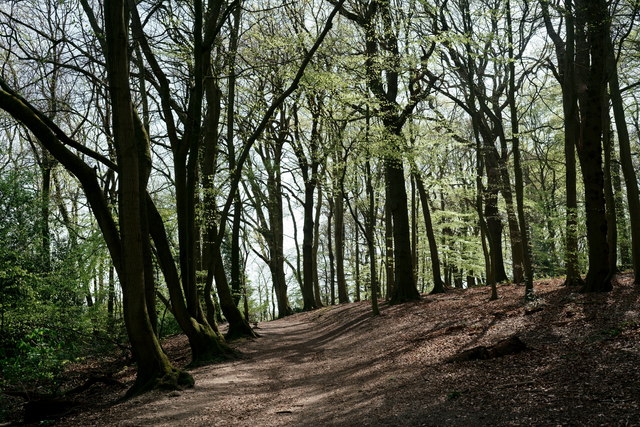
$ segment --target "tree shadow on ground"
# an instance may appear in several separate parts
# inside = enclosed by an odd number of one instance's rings
[[[102,416],[96,424],[143,425],[382,425],[461,425],[640,425],[640,415],[636,407],[639,395],[640,330],[637,323],[640,306],[636,289],[625,281],[608,294],[586,295],[555,284],[539,285],[536,290],[542,310],[528,311],[523,302],[523,288],[515,285],[500,285],[501,300],[487,302],[486,289],[471,289],[463,294],[428,296],[420,302],[382,307],[382,315],[373,317],[366,302],[327,308],[260,325],[263,338],[242,344],[246,359],[195,369],[196,388],[171,395],[150,395],[111,408],[111,416]],[[478,344],[487,345],[513,335],[519,336],[532,350],[488,360],[443,363],[451,356]],[[89,425],[95,418],[83,418]]]

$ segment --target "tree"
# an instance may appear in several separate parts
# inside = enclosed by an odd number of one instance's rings
[[[105,25],[110,30],[106,32],[107,54],[107,71],[112,110],[114,142],[118,159],[118,167],[120,182],[118,198],[119,204],[119,220],[122,254],[120,278],[123,290],[123,302],[125,322],[132,347],[132,351],[138,367],[136,381],[131,393],[143,391],[160,383],[168,383],[177,386],[184,384],[193,384],[193,380],[188,374],[175,370],[162,350],[152,327],[147,310],[145,291],[146,284],[145,275],[152,273],[144,268],[151,250],[145,249],[148,240],[143,231],[147,229],[143,222],[146,217],[146,188],[150,170],[148,138],[133,106],[130,93],[128,47],[128,30],[125,17],[125,5],[123,0],[110,1],[105,2]]]
[[[429,92],[429,87],[422,88],[419,83],[425,79],[424,67],[433,49],[424,52],[419,61],[422,67],[412,71],[408,86],[408,102],[402,107],[398,101],[400,69],[400,50],[398,38],[399,28],[394,28],[393,12],[390,1],[376,1],[357,2],[353,9],[340,8],[340,13],[359,27],[364,33],[366,79],[368,87],[377,103],[378,114],[384,127],[387,146],[384,161],[387,201],[392,218],[394,249],[394,277],[395,286],[389,302],[398,303],[420,299],[415,281],[411,251],[408,205],[404,173],[403,156],[406,146],[402,132],[403,126],[417,105]]]
[[[429,203],[429,198],[420,174],[418,172],[414,172],[414,176],[422,207],[429,247],[433,276],[434,286],[431,293],[444,293],[445,291],[444,284],[441,277],[440,264],[438,253],[437,244],[430,212]]]
[[[627,126],[616,61],[616,57],[611,32],[611,26],[607,25],[606,47],[606,65],[610,98],[614,116],[618,139],[620,155],[620,161],[625,182],[631,228],[631,239],[632,263],[634,271],[636,284],[640,284],[640,199],[637,178],[633,165],[631,153],[629,132]],[[637,14],[637,4],[632,14]]]
[[[515,187],[518,220],[520,228],[520,241],[522,248],[522,267],[524,276],[525,288],[525,298],[530,299],[533,297],[533,273],[529,241],[527,222],[524,207],[524,195],[523,172],[521,157],[519,127],[518,110],[516,102],[516,79],[515,64],[516,58],[514,53],[513,30],[511,10],[511,2],[507,0],[506,7],[507,10],[506,15],[507,26],[509,63],[508,68],[509,79],[508,86],[508,101],[510,110],[511,124],[511,134],[514,163]],[[521,43],[524,38],[522,32],[525,30],[520,26],[520,35]],[[528,9],[528,3],[525,1],[526,8]],[[521,46],[520,53],[525,49]]]
[[[317,281],[317,250],[313,249],[317,246],[314,240],[317,235],[315,226],[318,222],[314,216],[315,199],[314,195],[318,186],[322,158],[320,154],[321,142],[320,118],[322,106],[322,97],[314,94],[308,94],[307,101],[312,120],[312,126],[309,138],[309,152],[306,156],[302,141],[303,137],[300,128],[297,103],[293,106],[294,130],[293,147],[304,182],[304,212],[303,235],[303,282],[302,289],[304,310],[311,310],[320,307],[319,301],[320,297],[315,285]],[[321,192],[318,188],[318,205],[321,205]]]
[[[339,303],[348,303],[349,299],[344,269],[345,265],[344,252],[344,246],[345,242],[344,235],[345,231],[344,220],[344,179],[345,181],[347,155],[342,147],[335,147],[334,152],[334,182],[333,195],[334,199],[335,233],[336,269],[337,284]],[[337,135],[333,136],[336,141],[341,141],[344,128],[336,130]]]
[[[207,55],[199,55],[212,45],[221,17],[220,4],[209,10],[204,24],[202,2],[196,2],[194,19],[195,87],[186,110],[182,110],[172,98],[169,83],[145,37],[136,7],[126,7],[122,1],[108,2],[105,9],[105,31],[101,29],[87,2],[82,3],[103,52],[107,54],[107,74],[109,81],[109,104],[112,114],[113,138],[116,155],[115,162],[73,140],[40,111],[12,90],[4,80],[0,81],[0,107],[26,126],[52,155],[80,181],[108,247],[122,285],[127,329],[139,368],[136,382],[130,393],[137,393],[160,384],[175,387],[192,383],[191,376],[173,368],[161,349],[149,315],[149,307],[153,307],[154,287],[149,234],[153,240],[156,254],[169,290],[172,312],[189,338],[195,362],[225,356],[229,351],[216,330],[208,322],[201,309],[195,279],[195,187],[201,129],[199,114],[202,108]],[[130,84],[130,71],[128,13],[131,13],[132,30],[152,70],[150,81],[158,90],[175,161],[182,275],[177,272],[163,220],[146,190],[151,169],[150,138],[133,102]],[[222,212],[222,222],[209,253],[213,255],[210,271],[220,272],[220,257],[215,257],[220,248],[220,236],[224,235],[224,223],[238,187],[239,173],[252,145],[260,135],[273,112],[294,90],[301,78],[306,66],[331,27],[334,10],[320,35],[303,60],[290,85],[270,106],[238,156],[237,167],[232,176],[231,187]],[[68,147],[118,173],[119,229],[114,222],[95,170]],[[178,137],[172,114],[175,107],[184,127],[182,136]],[[238,311],[238,318],[229,317],[231,322],[243,318]],[[139,70],[144,70],[143,64],[138,63]]]
[[[565,250],[566,264],[566,274],[565,285],[583,285],[578,266],[577,209],[575,153],[579,128],[576,88],[578,84],[575,68],[575,33],[572,0],[566,0],[564,5],[565,9],[565,15],[566,41],[563,40],[554,28],[549,14],[547,1],[541,1],[542,11],[547,32],[554,43],[558,66],[554,73],[562,88],[562,99],[564,118],[564,143],[566,176],[565,183],[567,216],[566,221],[566,246]]]
[[[583,118],[581,125],[582,140],[578,143],[578,151],[584,183],[587,232],[589,248],[589,269],[585,282],[584,291],[607,291],[612,288],[611,281],[612,273],[609,269],[607,234],[607,224],[604,193],[604,176],[602,162],[603,114],[606,79],[606,48],[608,11],[606,1],[602,0],[585,1],[579,0],[576,4],[576,38],[578,57],[577,65],[583,68],[588,67],[589,72],[584,82],[586,89],[579,94],[580,113]]]
[[[541,3],[547,32],[554,43],[559,66],[555,73],[562,86],[565,118],[565,153],[567,160],[567,209],[569,213],[567,224],[567,255],[567,285],[581,282],[577,272],[576,248],[570,247],[574,245],[575,213],[576,209],[574,175],[569,173],[572,169],[574,146],[578,153],[583,179],[587,228],[587,239],[589,247],[589,270],[583,289],[587,291],[605,291],[611,289],[611,274],[609,264],[604,186],[604,175],[602,165],[603,116],[607,54],[606,49],[608,12],[606,2],[598,0],[591,2],[566,0],[564,5],[566,41],[565,42],[554,28],[549,14],[547,1]]]
[[[283,237],[284,233],[282,166],[284,144],[289,131],[289,124],[286,112],[286,107],[282,105],[277,119],[267,131],[263,143],[256,147],[256,152],[262,164],[262,168],[266,174],[266,179],[260,179],[255,170],[251,169],[248,179],[251,190],[251,201],[259,222],[256,228],[265,240],[268,254],[259,256],[266,262],[270,270],[278,306],[278,316],[283,317],[293,313],[287,297],[287,284],[284,267],[285,261]],[[259,185],[259,181],[266,182],[266,194]],[[265,213],[263,207],[267,208]]]
[[[122,283],[125,312],[125,320],[130,338],[133,352],[138,364],[147,364],[139,370],[130,394],[138,393],[161,383],[175,387],[194,383],[189,375],[173,368],[161,349],[148,317],[144,295],[144,273],[142,266],[143,251],[139,242],[127,250],[127,254],[138,260],[138,266],[125,266],[122,258],[124,247],[120,236],[98,184],[94,170],[63,145],[61,139],[76,146],[65,134],[25,100],[10,89],[5,82],[1,80],[0,107],[25,125],[40,141],[46,149],[78,179],[83,187],[101,229]],[[137,224],[139,229],[141,202],[131,206],[130,211],[120,212],[120,222],[123,230],[132,228]],[[135,166],[134,181],[129,181],[132,188],[127,188],[127,196],[135,201],[139,197],[138,155],[134,153]],[[120,37],[125,26],[115,18],[113,24],[114,31],[120,30]],[[110,12],[117,15],[119,9],[117,4],[111,6]],[[126,239],[134,239],[137,234],[133,233]],[[132,117],[129,124],[133,126]],[[120,86],[116,92],[122,91]]]

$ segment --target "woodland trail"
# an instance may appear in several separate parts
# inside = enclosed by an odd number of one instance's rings
[[[261,335],[260,339],[244,342],[239,346],[244,355],[240,360],[197,368],[191,371],[197,382],[194,388],[168,394],[152,393],[115,406],[83,421],[89,424],[131,426],[145,425],[162,426],[191,425],[259,426],[292,425],[384,425],[383,418],[389,417],[389,425],[399,425],[384,404],[388,397],[380,394],[380,382],[400,383],[400,372],[384,374],[389,365],[372,351],[357,352],[358,343],[354,341],[353,332],[366,326],[371,317],[368,305],[362,303],[345,307],[331,307],[281,320],[264,323],[257,330]],[[325,324],[319,321],[327,312],[346,311],[345,315],[354,318],[343,324]],[[404,382],[415,373],[405,372]]]
[[[364,426],[601,425],[640,425],[640,369],[640,295],[625,277],[612,293],[585,295],[561,286],[559,280],[535,284],[538,300],[535,306],[522,306],[523,286],[500,285],[500,300],[488,302],[488,289],[453,290],[443,295],[424,297],[421,302],[383,307],[382,316],[372,318],[368,302],[328,307],[259,325],[261,338],[236,344],[243,354],[241,359],[191,370],[197,386],[180,392],[153,392],[122,403],[87,409],[62,421],[59,425],[176,426],[320,426],[331,425]],[[525,352],[487,360],[446,363],[447,359],[464,349],[491,344],[516,334],[531,348]],[[187,341],[180,337],[183,359]]]

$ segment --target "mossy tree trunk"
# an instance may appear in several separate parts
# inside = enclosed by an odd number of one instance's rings
[[[194,382],[189,375],[175,370],[162,350],[153,329],[147,309],[145,289],[145,257],[150,254],[144,250],[144,242],[149,240],[144,233],[143,221],[146,202],[145,198],[148,173],[142,167],[144,161],[143,157],[148,153],[148,141],[132,104],[129,83],[128,33],[126,8],[123,0],[106,0],[105,4],[106,38],[108,48],[107,55],[107,73],[112,111],[113,135],[118,161],[119,185],[119,220],[122,250],[122,260],[120,277],[123,293],[123,306],[125,323],[138,369],[134,386],[129,390],[129,394],[135,394],[161,384],[176,387]]]
[[[176,210],[178,221],[179,259],[179,273],[175,264],[163,222],[151,199],[147,199],[149,220],[159,263],[164,274],[176,319],[192,345],[192,362],[196,364],[227,357],[232,353],[219,333],[213,313],[205,313],[201,304],[201,293],[198,289],[197,268],[209,263],[211,240],[202,241],[200,237],[201,228],[196,219],[196,206],[200,200],[196,190],[201,182],[204,189],[204,203],[210,202],[211,193],[205,190],[212,185],[212,163],[200,160],[200,152],[215,158],[216,148],[207,137],[216,133],[219,120],[219,95],[206,77],[210,71],[211,47],[205,40],[212,29],[220,10],[214,8],[205,20],[202,1],[195,1],[194,6],[193,46],[194,60],[193,75],[194,87],[187,106],[186,115],[182,117],[184,128],[182,135],[178,137],[177,126],[171,111],[173,103],[169,80],[149,44],[136,8],[132,8],[132,30],[158,83],[161,105],[165,113],[164,118],[173,155],[175,180]],[[208,239],[213,233],[206,222],[204,234]],[[206,95],[209,111],[202,117],[202,111]],[[209,295],[204,296],[208,309],[213,306]]]

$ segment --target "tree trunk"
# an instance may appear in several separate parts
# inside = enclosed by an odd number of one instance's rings
[[[368,208],[367,219],[365,224],[367,245],[369,254],[370,268],[370,278],[372,310],[374,316],[380,315],[378,304],[378,280],[376,268],[375,228],[376,226],[376,214],[375,197],[373,189],[370,160],[368,158],[365,165],[366,192],[368,199]],[[367,114],[367,133],[368,135],[369,117]]]
[[[482,160],[486,170],[487,182],[487,186],[484,190],[484,217],[486,224],[486,231],[492,262],[493,277],[497,283],[508,280],[504,266],[502,242],[502,234],[503,226],[498,209],[498,198],[500,190],[503,185],[500,169],[501,169],[498,153],[494,144],[494,137],[480,123],[480,118],[478,114],[474,114],[472,118],[474,127],[474,132],[479,132],[482,149],[481,147]]]
[[[360,289],[360,251],[359,232],[359,228],[357,225],[353,228],[355,229],[354,250],[354,254],[355,284],[354,282],[355,288],[355,302],[359,302],[361,300]],[[357,206],[356,208],[356,216],[357,214]]]
[[[386,293],[385,293],[387,301],[389,301],[395,289],[394,253],[393,248],[393,227],[392,214],[390,208],[389,196],[387,192],[387,198],[384,205],[385,213],[385,255],[384,259],[386,279]]]
[[[135,382],[128,395],[139,393],[160,385],[174,387],[193,383],[193,379],[189,374],[174,369],[163,351],[150,323],[145,296],[145,255],[142,242],[148,238],[142,234],[142,210],[145,204],[141,192],[146,186],[140,167],[140,154],[147,142],[142,140],[136,130],[133,118],[134,114],[129,85],[128,32],[124,0],[106,0],[105,5],[105,23],[107,43],[110,48],[107,53],[107,74],[112,105],[114,141],[117,149],[119,176],[119,217],[122,248],[122,274],[120,278],[123,292],[123,304],[125,323],[138,369]]]
[[[488,187],[484,193],[484,216],[487,227],[487,235],[492,262],[493,277],[496,283],[508,280],[504,267],[502,244],[502,224],[497,206],[498,198],[498,189],[494,187],[493,182],[498,179],[496,176],[498,171],[494,168],[488,168],[487,173],[488,177]]]
[[[631,247],[631,237],[629,231],[626,215],[624,199],[624,195],[622,189],[621,175],[622,173],[618,162],[613,161],[612,167],[613,165],[612,178],[612,182],[613,186],[616,211],[616,222],[618,226],[619,237],[618,242],[619,246],[618,251],[620,254],[620,264],[623,269],[632,268]],[[611,154],[615,159],[615,152]]]
[[[279,160],[280,156],[276,153],[276,164],[272,165],[277,169],[273,175],[268,181],[269,189],[269,218],[271,231],[270,260],[270,267],[275,290],[278,308],[278,317],[290,316],[293,312],[288,302],[287,291],[287,285],[284,267],[284,262],[285,258],[284,253],[283,239],[284,227],[281,177],[279,167]]]
[[[607,66],[609,81],[610,96],[615,120],[619,146],[620,161],[626,186],[627,199],[631,229],[631,255],[635,278],[635,283],[640,286],[640,197],[637,178],[632,160],[630,145],[630,139],[625,117],[624,107],[620,90],[617,69],[612,42],[609,34],[607,34]]]
[[[578,248],[578,226],[577,222],[578,216],[577,191],[576,187],[577,183],[577,177],[575,153],[575,147],[577,139],[578,125],[575,115],[577,114],[576,110],[575,101],[571,102],[563,90],[563,105],[565,120],[565,139],[564,143],[565,169],[566,217],[566,236],[565,253],[566,273],[565,286],[580,286],[584,283],[581,277],[579,269]]]
[[[293,271],[299,286],[301,294],[303,293],[303,274],[301,266],[301,262],[302,258],[300,251],[300,246],[297,244],[298,240],[298,229],[296,217],[294,213],[290,198],[288,193],[286,197],[287,202],[288,210],[290,214],[291,220],[293,227],[293,241],[297,243],[295,244],[296,256],[296,264],[294,267],[290,262],[289,264]]]
[[[157,335],[158,329],[158,316],[156,308],[156,285],[153,262],[153,255],[151,247],[149,227],[149,220],[147,216],[146,202],[143,198],[142,202],[141,215],[141,231],[145,239],[141,242],[144,256],[144,262],[145,296],[149,318],[153,330]]]
[[[231,247],[231,275],[230,273],[232,297],[235,305],[238,306],[242,295],[241,263],[240,250],[240,232],[241,226],[242,204],[239,196],[237,195],[234,201],[234,210],[232,222]]]
[[[506,164],[502,161],[500,165],[500,170],[502,182],[501,189],[501,193],[504,199],[507,213],[507,222],[509,230],[509,236],[511,245],[512,259],[512,265],[513,283],[524,283],[524,257],[521,232],[519,222],[513,200],[513,196],[508,172]]]
[[[575,150],[580,137],[579,128],[579,120],[577,104],[577,97],[578,75],[582,74],[576,72],[575,56],[576,52],[575,21],[573,6],[573,0],[564,0],[566,41],[564,43],[554,28],[549,13],[547,2],[541,2],[543,16],[547,30],[555,45],[559,73],[558,77],[562,90],[562,100],[564,120],[565,191],[566,197],[565,263],[566,277],[564,284],[568,286],[577,286],[583,284],[579,269],[577,226],[578,211],[576,183],[576,169]]]
[[[617,224],[616,207],[612,179],[612,151],[613,145],[612,141],[611,122],[609,114],[609,105],[608,100],[605,96],[602,112],[603,128],[604,169],[604,190],[607,227],[607,242],[609,249],[609,270],[613,275],[617,270],[617,242],[618,238],[617,231]]]
[[[108,319],[108,323],[111,328],[114,325],[115,321],[114,311],[115,305],[115,269],[112,264],[109,266],[108,285],[107,308]]]
[[[417,287],[418,281],[419,266],[418,257],[418,234],[417,213],[418,203],[416,195],[416,188],[415,179],[412,172],[411,187],[411,240],[412,246],[411,248],[412,260],[414,271],[414,278]]]
[[[327,277],[327,281],[329,282],[330,296],[329,300],[331,305],[335,305],[336,298],[335,285],[335,259],[333,246],[332,231],[332,220],[334,213],[334,203],[332,198],[328,198],[329,206],[329,210],[327,220],[327,240],[329,263],[329,277]]]
[[[403,163],[403,142],[402,128],[408,117],[418,103],[413,99],[402,109],[397,101],[399,82],[398,66],[400,66],[399,45],[397,35],[393,27],[393,19],[389,1],[373,1],[361,9],[362,15],[346,12],[345,8],[339,11],[363,29],[365,38],[365,64],[367,85],[382,106],[381,116],[387,135],[387,149],[391,154],[384,156],[384,165],[387,199],[392,218],[394,251],[395,288],[391,294],[390,303],[401,303],[407,301],[418,300],[420,296],[415,283],[411,250],[409,219]],[[380,49],[386,51],[385,61],[380,61]],[[382,68],[384,72],[379,68],[379,64],[384,64]],[[411,92],[412,99],[415,93]],[[384,38],[384,43],[379,42]]]
[[[313,261],[314,221],[314,197],[315,183],[305,183],[304,214],[303,237],[303,286],[302,290],[303,302],[303,310],[307,311],[317,308],[314,293],[314,265]]]
[[[207,312],[206,319],[210,326],[217,330],[215,317],[222,312],[229,323],[228,338],[249,337],[256,336],[234,301],[223,265],[221,250],[221,241],[217,240],[221,229],[225,227],[227,218],[221,218],[217,227],[212,218],[216,211],[216,206],[214,182],[219,137],[218,130],[220,119],[222,93],[215,79],[203,77],[208,108],[204,124],[204,132],[197,131],[204,134],[204,144],[201,151],[200,164],[200,184],[203,189],[204,209],[207,215],[212,215],[204,222],[205,234],[202,252],[202,263],[207,273],[204,289],[204,298]],[[194,239],[193,254],[195,254],[195,209],[196,195],[189,190],[183,201],[185,211],[184,216],[185,226],[183,241],[188,242]],[[196,287],[183,283],[187,300],[187,309],[191,316],[198,320],[205,317],[201,314],[200,295]],[[196,150],[187,165],[187,171],[176,171],[176,182],[192,183],[188,186],[195,191],[197,176],[191,176],[197,165],[192,162],[198,159]],[[195,284],[195,271],[191,272],[195,260],[189,260],[190,242],[181,259],[181,280],[188,278]],[[214,277],[220,307],[217,311],[212,292]],[[228,145],[230,164],[236,166],[232,147]],[[209,70],[210,55],[206,55],[204,69]],[[182,161],[178,158],[175,165],[183,165]],[[189,221],[194,221],[193,227],[189,225]],[[176,188],[176,197],[181,192]],[[187,179],[178,178],[184,174]],[[239,245],[236,251],[239,257]]]
[[[229,68],[226,127],[227,133],[227,142],[229,161],[229,170],[233,170],[237,167],[236,162],[234,134],[235,108],[236,72],[236,55],[238,47],[239,29],[241,13],[243,9],[239,3],[233,10],[233,24],[230,35],[229,52]],[[242,293],[242,282],[241,271],[242,269],[240,251],[240,230],[242,210],[242,202],[238,193],[234,197],[231,241],[231,270],[230,274],[232,294],[234,303],[238,306]]]
[[[429,248],[432,267],[434,286],[431,292],[432,294],[445,292],[445,288],[441,276],[440,263],[436,240],[430,213],[429,203],[429,199],[419,172],[415,171],[414,175],[417,188],[421,202],[425,224],[425,227],[429,244]]]
[[[589,47],[590,63],[586,92],[580,106],[583,119],[581,132],[582,138],[578,151],[584,183],[587,236],[589,251],[589,267],[584,288],[588,292],[599,292],[612,290],[611,279],[612,273],[609,269],[609,250],[607,242],[607,224],[604,193],[604,176],[602,166],[602,120],[603,96],[605,92],[605,77],[606,55],[605,49],[607,6],[605,0],[581,0],[578,4],[585,16],[586,32]],[[584,67],[586,63],[579,64]]]
[[[292,314],[293,312],[289,304],[287,294],[287,286],[283,258],[273,259],[270,265],[276,296],[278,307],[278,317],[281,318]]]
[[[54,161],[49,153],[43,149],[41,162],[42,182],[41,205],[42,224],[41,228],[42,248],[41,246],[43,269],[45,272],[49,272],[51,268],[51,242],[49,221],[50,213],[51,182],[51,178],[53,163]]]
[[[280,109],[280,114],[277,132],[272,130],[268,132],[269,137],[265,140],[265,144],[257,147],[256,151],[261,160],[267,175],[266,182],[266,193],[256,180],[253,171],[249,171],[250,178],[247,180],[250,186],[252,195],[248,198],[252,202],[258,221],[258,229],[265,240],[268,248],[268,258],[263,258],[269,266],[272,278],[278,310],[278,317],[283,317],[292,314],[287,295],[287,286],[284,267],[285,261],[283,242],[284,234],[283,193],[281,173],[282,151],[285,140],[289,130],[286,114],[286,110],[283,105]],[[297,228],[295,222],[295,217],[292,213],[294,232],[294,241],[297,241]],[[297,277],[298,273],[297,268],[293,268]],[[262,210],[266,207],[267,215]]]
[[[338,188],[335,197],[334,207],[335,227],[335,244],[336,266],[336,273],[338,296],[338,300],[340,304],[350,302],[348,294],[344,268],[344,205],[342,188]],[[338,186],[342,187],[341,182]]]
[[[219,249],[214,248],[210,267],[208,281],[214,278],[221,309],[223,314],[229,323],[229,329],[226,335],[226,339],[233,339],[241,337],[256,337],[257,335],[251,328],[247,319],[244,318],[233,300],[231,292],[224,267],[222,255]]]
[[[182,291],[179,274],[176,266],[162,218],[147,194],[147,215],[150,233],[155,245],[158,263],[162,271],[170,296],[172,312],[180,327],[188,338],[191,346],[192,354],[192,364],[196,365],[226,358],[233,354],[231,350],[225,343],[217,327],[215,316],[215,310],[210,293],[211,283],[205,283],[204,293],[207,306],[207,311],[206,315],[199,309],[196,316],[192,316],[186,305]]]
[[[387,159],[385,165],[386,184],[389,188],[388,201],[392,215],[393,225],[395,288],[391,296],[390,304],[401,303],[421,299],[415,283],[411,254],[409,218],[404,173],[402,162],[394,161]]]
[[[475,207],[477,212],[480,232],[480,237],[482,245],[485,262],[485,271],[487,284],[491,287],[491,293],[490,300],[494,300],[498,299],[495,269],[496,261],[495,252],[491,250],[490,245],[489,228],[483,212],[483,196],[486,195],[486,191],[483,187],[482,179],[484,167],[484,157],[482,154],[482,142],[479,133],[479,127],[476,119],[472,116],[472,121],[474,133],[474,137],[476,141],[476,196]]]
[[[319,232],[320,220],[322,210],[323,196],[322,187],[318,187],[318,198],[316,206],[314,225],[314,231],[312,255],[313,271],[313,286],[315,305],[317,309],[323,306],[321,296],[320,288],[319,284],[318,267]]]
[[[509,82],[508,99],[510,111],[511,123],[512,148],[513,152],[516,201],[521,244],[523,277],[525,284],[525,298],[530,299],[533,297],[533,273],[527,223],[524,208],[524,194],[523,173],[521,161],[519,129],[519,121],[516,101],[515,70],[515,62],[511,10],[511,4],[508,0],[507,5],[507,16],[509,52],[509,56],[510,60],[508,65],[509,73]]]

